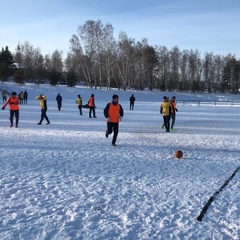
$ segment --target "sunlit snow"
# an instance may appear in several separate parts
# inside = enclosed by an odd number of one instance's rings
[[[196,220],[207,201],[225,182],[240,164],[240,105],[223,104],[219,105],[211,104],[183,103],[179,100],[228,101],[239,100],[239,95],[172,93],[152,91],[127,91],[99,89],[92,89],[85,87],[68,88],[64,86],[51,87],[47,85],[40,86],[29,84],[21,86],[4,82],[1,86],[17,92],[27,90],[29,94],[28,105],[20,105],[19,128],[9,128],[9,112],[8,107],[1,112],[0,119],[1,136],[0,149],[0,240],[16,239],[53,240],[83,239],[88,240],[99,239],[103,240],[170,239],[240,239],[240,171],[235,176],[211,204],[201,222]],[[111,136],[105,138],[106,123],[103,114],[103,109],[110,100],[113,94],[118,94],[125,113],[121,123],[116,147],[111,146]],[[164,95],[169,97],[176,96],[178,110],[174,132],[166,133],[161,127],[163,121],[159,109]],[[85,104],[92,93],[95,94],[97,118],[88,119],[88,109],[83,109],[83,116],[80,116],[75,100],[80,93]],[[51,124],[39,126],[40,112],[39,102],[34,98],[42,92],[48,99],[48,114]],[[62,110],[58,112],[56,100],[57,92],[63,96]],[[136,98],[134,111],[129,111],[129,98],[133,93]],[[182,159],[175,158],[174,154],[179,148],[184,154]]]

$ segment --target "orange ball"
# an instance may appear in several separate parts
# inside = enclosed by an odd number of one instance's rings
[[[183,157],[183,152],[181,150],[177,150],[175,153],[176,158],[180,159],[181,158]]]

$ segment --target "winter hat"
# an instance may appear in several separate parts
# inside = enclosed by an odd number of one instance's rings
[[[94,94],[91,94],[91,97],[94,97]]]
[[[113,100],[117,98],[119,98],[119,96],[115,94],[112,96],[112,98]]]
[[[165,97],[164,95],[163,99],[167,99],[166,95]]]
[[[12,96],[16,96],[18,94],[16,92],[12,92],[11,94]]]

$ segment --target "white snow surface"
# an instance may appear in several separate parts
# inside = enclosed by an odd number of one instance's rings
[[[219,239],[240,239],[240,170],[213,201],[202,220],[197,222],[198,216],[210,197],[214,195],[233,173],[240,163],[239,151],[240,141],[240,106],[227,104],[217,105],[213,104],[179,103],[174,132],[166,133],[161,127],[163,121],[159,111],[163,96],[176,96],[176,100],[203,100],[212,101],[221,100],[228,101],[239,100],[239,95],[223,94],[193,94],[187,93],[147,91],[129,91],[98,89],[79,86],[72,88],[61,86],[52,87],[46,84],[39,86],[31,84],[20,85],[5,83],[0,86],[19,92],[27,90],[29,94],[28,105],[20,105],[19,128],[9,128],[9,112],[8,107],[1,112],[0,119],[1,136],[0,149],[0,240],[18,239],[25,240],[60,240],[77,239],[92,240],[96,239],[105,240],[109,239],[128,240],[144,239],[148,240],[163,239]],[[119,126],[119,133],[116,147],[111,146],[111,136],[105,137],[106,124],[102,109],[111,101],[113,93],[118,95],[125,114]],[[95,94],[97,118],[88,118],[88,109],[83,109],[84,116],[80,116],[75,100],[80,93],[85,104],[92,93]],[[46,94],[48,101],[48,115],[51,125],[37,125],[40,118],[39,102],[34,98],[41,93]],[[58,92],[63,96],[62,110],[58,111],[55,98]],[[134,111],[129,111],[129,98],[133,92],[136,98]],[[180,149],[185,154],[181,160],[175,157],[175,151]]]

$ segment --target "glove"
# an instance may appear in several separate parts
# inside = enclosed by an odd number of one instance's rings
[[[108,118],[110,117],[106,118],[106,122],[110,122],[110,118]]]
[[[178,112],[178,109],[176,107],[175,111]]]
[[[6,108],[2,107],[2,111],[3,110]]]

